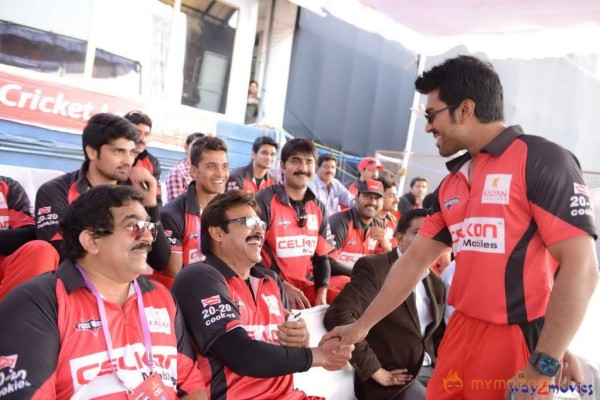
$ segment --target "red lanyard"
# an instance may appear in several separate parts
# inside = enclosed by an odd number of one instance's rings
[[[92,293],[96,298],[106,345],[111,368],[117,378],[129,393],[132,389],[128,387],[118,374],[117,364],[113,357],[113,344],[109,329],[109,326],[103,299],[101,295],[79,264],[74,264],[82,276],[86,284]],[[146,362],[153,373],[154,362],[152,356],[152,352],[151,339],[141,291],[137,280],[134,280],[134,289],[137,296],[137,302],[143,338],[144,345],[146,352]]]

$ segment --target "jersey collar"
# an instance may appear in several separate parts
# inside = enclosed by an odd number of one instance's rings
[[[290,200],[285,190],[283,183],[280,183],[273,186],[273,189],[278,197],[281,203],[287,205],[291,205]],[[312,200],[316,200],[316,197],[310,188],[307,187],[303,200],[305,203]]]
[[[518,125],[510,126],[505,129],[496,137],[492,141],[481,148],[480,153],[488,153],[496,157],[501,155],[509,146],[515,140],[524,134],[522,127]],[[468,152],[451,160],[446,163],[447,169],[452,173],[457,173],[465,163],[472,159],[471,155]]]
[[[211,253],[207,253],[204,263],[209,265],[213,267],[219,271],[223,275],[227,281],[237,276],[234,270],[229,267],[225,262],[215,255]],[[255,267],[251,267],[250,271],[250,275],[260,279],[266,276]]]
[[[87,289],[87,286],[83,278],[72,262],[68,260],[64,260],[57,269],[57,275],[63,283],[68,294],[70,294],[77,289],[82,287]],[[149,279],[140,277],[137,278],[142,294],[157,288]]]
[[[185,201],[185,205],[184,205],[186,213],[189,213],[200,216],[202,213],[196,193],[196,183],[193,179],[189,185],[186,194]]]

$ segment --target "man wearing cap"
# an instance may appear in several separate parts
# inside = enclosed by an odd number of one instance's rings
[[[355,197],[358,193],[358,183],[366,180],[367,179],[377,179],[379,175],[379,171],[384,169],[383,165],[376,159],[372,157],[365,157],[359,162],[358,166],[358,170],[359,174],[358,179],[351,183],[348,189]]]
[[[197,139],[206,135],[200,132],[190,133],[186,139],[185,148],[186,157],[177,165],[169,170],[165,181],[167,192],[167,202],[168,202],[174,199],[178,196],[186,191],[189,185],[194,179],[191,174],[189,149],[191,144]]]
[[[376,217],[382,208],[384,190],[382,182],[374,179],[368,179],[358,183],[358,193],[355,206],[351,209],[345,210],[330,217],[329,222],[335,241],[335,250],[329,255],[332,268],[332,275],[344,275],[351,276],[354,263],[363,256],[391,250],[392,246],[386,235],[385,227],[382,221]]]

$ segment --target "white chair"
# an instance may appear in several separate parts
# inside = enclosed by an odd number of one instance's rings
[[[337,400],[355,400],[354,389],[354,375],[353,368],[347,363],[345,367],[339,371],[328,371],[322,368],[312,368],[306,372],[294,374],[294,386],[309,395],[325,397],[326,399]],[[304,310],[294,310],[293,313],[301,312],[301,316],[306,322],[310,336],[309,343],[310,347],[316,347],[323,335],[327,332],[322,322],[328,306],[323,305]]]
[[[65,173],[63,171],[23,167],[6,165],[0,165],[0,175],[9,177],[19,182],[24,188],[33,207],[35,203],[35,198],[38,188],[44,183]]]

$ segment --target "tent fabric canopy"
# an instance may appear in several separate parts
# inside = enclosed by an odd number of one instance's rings
[[[562,56],[568,54],[591,54],[600,52],[600,4],[597,0],[575,0],[569,1],[543,0],[424,0],[417,2],[408,2],[393,0],[290,0],[295,3],[321,15],[329,14],[365,30],[380,34],[387,39],[396,41],[415,53],[430,56],[442,54],[458,46],[465,46],[469,52],[483,52],[492,58],[515,58],[524,59]]]

